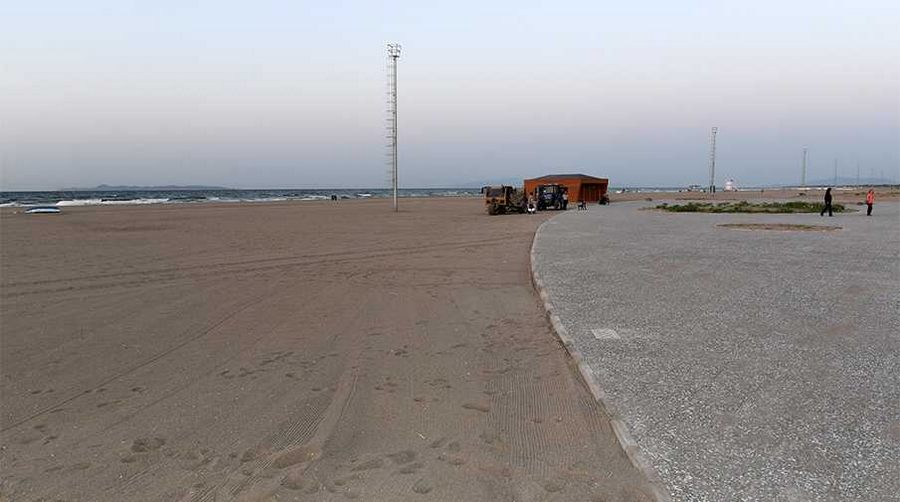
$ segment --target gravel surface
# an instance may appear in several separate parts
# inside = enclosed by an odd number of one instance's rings
[[[872,218],[859,211],[824,219],[818,215],[673,214],[643,209],[657,205],[658,201],[623,203],[560,215],[541,227],[535,245],[535,267],[566,330],[597,377],[612,415],[622,418],[675,501],[758,500],[815,501],[824,500],[900,501],[900,255],[900,203],[878,203]],[[720,227],[731,223],[775,223],[840,226],[831,232],[750,230]]]

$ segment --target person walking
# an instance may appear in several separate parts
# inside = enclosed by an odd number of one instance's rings
[[[865,202],[867,206],[867,216],[871,216],[874,203],[875,197],[874,189],[869,189],[867,193]]]
[[[564,190],[562,194],[562,208],[563,210],[567,210],[568,201],[569,201],[568,191]]]
[[[827,187],[824,197],[824,205],[820,213],[820,216],[823,216],[827,209],[830,218],[833,216],[832,209],[832,202],[831,187]]]

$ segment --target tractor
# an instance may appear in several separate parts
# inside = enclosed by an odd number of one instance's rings
[[[515,213],[521,213],[525,211],[525,201],[523,192],[519,191],[515,187],[504,185],[498,186],[486,186],[481,189],[484,196],[485,204],[488,214],[493,215]]]
[[[557,210],[563,208],[563,193],[565,190],[565,186],[558,184],[548,184],[544,185],[538,185],[535,189],[535,198],[537,202],[537,210],[543,210],[553,209]]]

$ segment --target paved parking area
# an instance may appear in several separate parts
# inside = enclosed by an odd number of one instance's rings
[[[596,376],[611,412],[621,418],[675,501],[777,500],[792,501],[900,501],[900,203],[878,203],[872,218],[859,211],[830,218],[811,215],[676,214],[646,209],[659,201],[616,204],[565,213],[545,223],[536,236],[533,265],[564,328]],[[785,223],[841,226],[832,232],[741,230],[718,226],[730,223]]]

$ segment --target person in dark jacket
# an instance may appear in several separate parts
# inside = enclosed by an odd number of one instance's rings
[[[833,216],[832,207],[832,200],[831,189],[830,187],[826,189],[824,197],[824,206],[821,211],[819,216],[824,216],[824,214],[827,210],[829,217]]]

